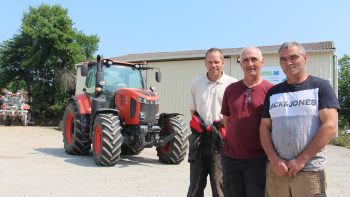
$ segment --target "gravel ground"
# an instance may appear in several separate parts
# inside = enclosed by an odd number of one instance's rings
[[[113,167],[100,167],[95,165],[92,155],[80,156],[67,155],[63,150],[62,134],[57,128],[51,127],[30,127],[13,126],[7,127],[0,125],[0,196],[13,197],[26,197],[71,196],[102,197],[107,196],[130,197],[138,196],[153,197],[177,197],[186,196],[189,180],[189,165],[186,160],[178,165],[167,165],[159,163],[156,154],[155,148],[145,149],[140,155],[134,156],[123,156],[117,165]],[[326,170],[328,182],[328,196],[333,197],[348,196],[350,192],[350,150],[341,147],[329,146],[328,149],[329,162]],[[211,196],[209,183],[205,192],[205,196]]]

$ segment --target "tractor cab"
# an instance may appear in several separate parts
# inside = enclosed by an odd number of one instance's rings
[[[143,89],[145,87],[141,72],[143,65],[131,64],[130,63],[118,62],[110,60],[102,60],[102,76],[99,82],[96,82],[97,74],[97,62],[92,62],[81,67],[81,73],[83,77],[86,73],[86,78],[84,91],[92,98],[96,96],[96,93],[100,92],[102,96],[104,96],[106,100],[109,104],[111,106],[112,101],[117,91],[122,88],[132,88]]]

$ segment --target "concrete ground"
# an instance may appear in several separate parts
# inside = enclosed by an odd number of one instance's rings
[[[92,197],[116,196],[121,197],[147,196],[158,197],[175,197],[186,196],[189,180],[189,164],[185,161],[178,165],[167,165],[159,163],[157,158],[155,149],[145,149],[140,155],[134,156],[123,156],[117,165],[113,167],[100,167],[95,165],[92,155],[82,156],[76,156],[68,155],[64,152],[62,138],[62,134],[57,128],[43,127],[29,127],[13,126],[7,127],[0,125],[0,196],[15,197],[81,196]],[[350,150],[340,147],[332,146],[328,146],[328,153],[329,159],[328,166],[326,170],[328,182],[328,197],[350,196]],[[205,196],[211,196],[209,183],[205,192]]]

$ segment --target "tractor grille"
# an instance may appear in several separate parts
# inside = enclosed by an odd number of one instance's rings
[[[144,119],[140,120],[141,121],[148,123],[152,123],[156,121],[156,115],[158,112],[159,104],[149,104],[141,103],[141,107],[140,112],[144,114]]]

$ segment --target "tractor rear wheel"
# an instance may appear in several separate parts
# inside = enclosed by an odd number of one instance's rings
[[[120,126],[120,122],[119,117],[113,114],[98,114],[95,119],[93,129],[93,153],[95,160],[96,164],[104,166],[112,166],[116,164],[120,158],[121,150],[123,139],[121,131],[122,127]]]
[[[86,131],[87,117],[84,115],[79,114],[78,111],[76,104],[74,102],[70,102],[66,108],[64,115],[63,122],[64,120],[63,133],[63,137],[64,147],[65,151],[69,154],[77,155],[81,155],[88,154],[89,151],[91,147],[91,141],[89,138],[89,133]]]
[[[159,147],[157,147],[157,154],[159,158],[160,162],[168,164],[178,164],[183,161],[185,156],[186,156],[188,145],[188,140],[189,132],[185,122],[179,115],[174,117],[169,118],[161,130],[161,135],[167,135],[175,132],[175,136],[168,143],[163,146]]]

